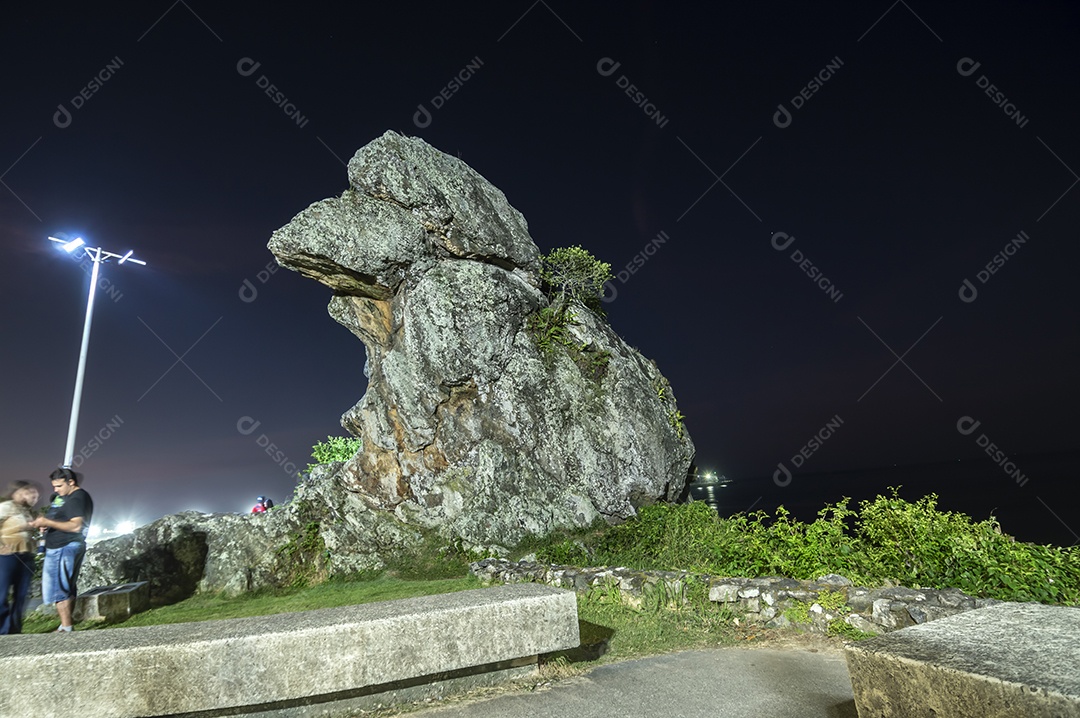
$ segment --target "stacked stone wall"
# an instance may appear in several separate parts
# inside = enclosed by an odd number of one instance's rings
[[[709,601],[732,610],[736,624],[761,624],[767,627],[797,627],[821,633],[837,632],[839,622],[864,633],[878,634],[999,603],[994,599],[972,597],[956,589],[917,589],[898,586],[871,588],[856,586],[847,578],[832,573],[812,581],[778,577],[750,578],[713,576],[688,572],[662,571],[642,571],[619,567],[577,567],[545,564],[529,561],[514,562],[501,559],[487,559],[471,564],[472,573],[487,583],[537,582],[582,593],[595,589],[618,589],[629,603],[638,603],[644,594],[654,590],[664,590],[667,596],[685,596],[687,587],[693,581],[707,586]]]

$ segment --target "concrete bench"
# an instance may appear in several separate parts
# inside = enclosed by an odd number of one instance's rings
[[[524,676],[538,669],[538,655],[576,647],[579,642],[576,600],[574,593],[535,584],[516,584],[427,597],[261,617],[59,634],[0,636],[0,716],[106,716],[113,718],[152,716],[216,716],[249,715],[301,718],[351,716],[376,705],[427,697]]]
[[[845,651],[859,718],[894,718],[924,716],[959,718],[1080,718],[1080,609],[1032,604],[1004,603],[898,630],[882,636],[848,645]]]

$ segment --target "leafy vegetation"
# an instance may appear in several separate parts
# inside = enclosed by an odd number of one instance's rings
[[[527,320],[527,327],[546,364],[550,368],[560,347],[573,346],[568,333],[568,327],[573,322],[574,316],[572,309],[565,308],[560,312],[553,307],[549,305],[530,315]]]
[[[714,575],[753,576],[780,575],[809,580],[828,573],[842,574],[860,585],[879,586],[889,581],[910,587],[957,588],[973,596],[1080,606],[1080,546],[1065,548],[1020,542],[1004,534],[994,518],[977,522],[963,514],[938,510],[936,494],[911,502],[901,499],[895,487],[889,495],[862,502],[858,512],[848,508],[848,498],[822,509],[813,523],[795,521],[782,506],[772,515],[760,511],[721,519],[702,501],[681,505],[657,504],[640,509],[637,517],[623,524],[574,536],[558,535],[536,550],[540,559],[579,564],[583,552],[591,564],[620,565],[640,569],[684,570]]]
[[[469,575],[469,564],[473,561],[489,557],[466,550],[459,539],[447,545],[446,540],[433,531],[427,531],[417,545],[389,559],[386,569],[388,574],[404,580],[442,579],[461,578]]]
[[[577,345],[570,339],[569,328],[574,323],[579,309],[585,309],[604,317],[600,299],[604,283],[612,277],[609,264],[601,262],[580,246],[555,249],[541,257],[540,275],[544,283],[549,303],[528,317],[527,327],[548,366],[552,365],[557,352],[566,350],[584,375],[598,385],[602,383],[610,356],[610,352],[593,348],[587,344]]]
[[[731,621],[736,616],[729,608],[716,605],[708,600],[708,589],[704,584],[695,582],[687,586],[682,595],[672,595],[662,584],[645,591],[640,601],[631,601],[615,586],[597,586],[578,596],[578,610],[583,648],[603,640],[606,644],[606,660],[620,660],[684,649],[734,644],[737,636]]]
[[[315,461],[306,468],[310,472],[316,465],[340,461],[348,461],[362,448],[362,440],[357,437],[328,436],[326,442],[320,441],[313,446],[311,457]]]
[[[844,592],[824,590],[819,593],[815,603],[827,612],[845,614],[850,612],[850,608],[846,604],[847,599]],[[813,622],[809,612],[813,604],[805,601],[797,601],[795,605],[786,609],[783,615],[794,624],[807,624]],[[834,619],[830,624],[830,633],[834,630],[834,625],[838,621],[842,623],[842,619]]]
[[[573,566],[580,566],[587,565],[590,559],[584,544],[580,540],[564,539],[543,548],[537,552],[538,560],[551,564]]]
[[[685,432],[684,420],[685,418],[681,411],[675,410],[669,410],[668,415],[669,424],[675,429],[679,437],[682,438]]]
[[[329,553],[322,537],[320,522],[310,521],[297,535],[291,536],[289,541],[276,552],[279,558],[278,579],[285,585],[300,588],[321,583],[328,578]]]
[[[828,628],[828,634],[834,636],[853,641],[858,641],[874,637],[875,634],[860,630],[849,624],[842,618],[837,618],[830,622]]]
[[[549,288],[553,307],[556,313],[561,313],[572,303],[576,303],[589,309],[602,316],[601,297],[604,283],[612,278],[610,264],[601,262],[586,250],[579,246],[552,249],[547,255],[541,257],[540,275]]]

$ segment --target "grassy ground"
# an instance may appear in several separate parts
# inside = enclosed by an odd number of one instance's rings
[[[479,588],[483,585],[473,576],[425,581],[407,580],[390,576],[381,576],[370,580],[350,581],[330,581],[316,586],[276,591],[262,591],[235,597],[227,597],[215,594],[200,594],[179,603],[150,610],[136,615],[121,623],[109,626],[88,622],[78,624],[75,630],[91,630],[117,627],[144,626],[257,616],[351,605]],[[55,630],[59,624],[58,619],[39,616],[35,614],[24,621],[24,633],[41,633]]]

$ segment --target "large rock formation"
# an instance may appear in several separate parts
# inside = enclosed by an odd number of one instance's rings
[[[528,318],[548,303],[538,277],[539,253],[520,214],[498,189],[461,161],[433,149],[422,140],[388,132],[357,152],[348,165],[350,188],[339,197],[316,202],[275,233],[268,245],[280,264],[331,287],[330,314],[359,337],[367,349],[368,392],[342,419],[343,426],[364,440],[361,452],[345,466],[341,478],[373,507],[391,510],[404,522],[432,527],[476,545],[507,544],[560,527],[584,527],[600,516],[615,521],[632,516],[639,505],[681,496],[694,451],[668,384],[652,362],[624,343],[601,318],[581,306],[569,333],[572,347],[560,346],[546,358],[528,327]]]
[[[586,527],[599,517],[615,522],[632,516],[639,505],[681,497],[694,452],[668,383],[653,364],[623,342],[604,321],[582,306],[568,332],[569,346],[558,342],[545,354],[529,329],[529,318],[549,303],[538,278],[539,254],[522,217],[499,191],[471,168],[421,141],[389,132],[358,151],[349,164],[350,188],[340,196],[314,203],[274,234],[269,246],[280,263],[332,288],[331,315],[361,339],[367,350],[368,392],[342,419],[343,426],[362,439],[362,451],[346,464],[321,467],[299,486],[294,498],[264,515],[203,515],[191,511],[166,517],[127,536],[100,543],[88,552],[82,578],[84,587],[148,580],[154,603],[175,601],[197,590],[235,592],[382,567],[386,557],[421,543],[421,529],[436,529],[447,541],[494,551],[560,527]]]

